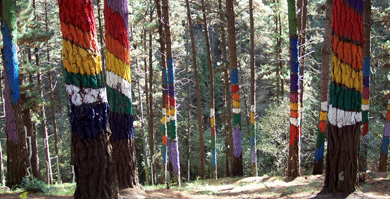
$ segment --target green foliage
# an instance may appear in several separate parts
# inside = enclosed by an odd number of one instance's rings
[[[26,191],[27,192],[41,192],[46,193],[48,192],[48,188],[46,184],[42,181],[35,178],[31,176],[25,176],[23,179],[21,185],[20,183],[20,187]]]

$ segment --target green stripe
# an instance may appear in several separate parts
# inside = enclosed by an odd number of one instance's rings
[[[233,114],[233,123],[234,129],[238,123],[240,128],[241,128],[241,114]]]
[[[321,133],[319,128],[317,138],[317,142],[316,144],[317,148],[320,148],[323,143],[324,143],[325,139],[325,133]]]
[[[17,45],[17,26],[16,19],[15,4],[15,0],[3,0],[2,7],[3,5],[3,19],[7,26],[10,33],[11,36],[12,34],[12,43],[15,45]]]
[[[290,36],[292,35],[296,35],[297,33],[297,22],[296,7],[295,0],[288,0],[288,12],[289,28],[289,32]]]
[[[252,123],[250,126],[250,135],[255,138],[256,138],[255,127],[254,123],[253,125]]]
[[[362,94],[356,90],[350,89],[344,86],[337,85],[333,82],[331,82],[330,87],[330,94],[329,92],[330,98],[330,104],[334,107],[344,110],[349,111],[361,111],[361,108]]]
[[[66,84],[70,85],[74,85],[80,88],[91,88],[96,89],[104,87],[104,76],[103,72],[100,73],[94,76],[88,75],[84,75],[72,73],[65,70],[65,80]]]
[[[129,114],[133,114],[132,105],[132,104],[131,100],[121,93],[116,90],[109,87],[107,87],[107,96],[110,107],[110,111],[121,113]]]
[[[369,120],[369,118],[368,120],[369,116],[369,112],[367,111],[362,111],[362,123],[367,122],[368,124]]]
[[[176,140],[177,136],[177,132],[176,134],[177,130],[176,121],[170,121],[168,125],[168,135],[171,141],[174,140]]]

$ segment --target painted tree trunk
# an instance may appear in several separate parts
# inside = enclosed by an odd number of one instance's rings
[[[300,76],[299,54],[298,47],[297,22],[296,7],[295,0],[288,0],[288,14],[289,24],[290,46],[290,109],[290,138],[289,147],[288,168],[287,175],[290,181],[294,179],[299,175],[299,141],[301,133],[301,129],[300,102],[300,94],[299,96],[300,88],[299,82]]]
[[[363,53],[363,75],[362,108],[362,120],[363,126],[361,134],[361,141],[359,157],[359,171],[365,172],[368,168],[367,163],[368,137],[365,136],[368,134],[369,114],[369,105],[370,83],[369,85],[370,79],[370,60],[371,62],[370,53],[370,41],[371,33],[370,35],[371,25],[371,0],[364,0],[363,21],[364,40]]]
[[[5,64],[4,71],[4,80],[5,88],[4,86],[5,109],[5,131],[7,134],[7,177],[6,186],[12,187],[21,183],[23,177],[27,174],[28,160],[27,143],[24,130],[22,125],[15,125],[18,124],[22,124],[22,117],[19,90],[19,66],[17,56],[17,28],[15,10],[15,0],[2,0],[2,23],[3,45],[3,59]]]
[[[329,110],[328,116],[329,122],[328,144],[327,151],[325,183],[324,189],[330,192],[353,192],[355,189],[358,166],[358,152],[360,141],[360,127],[362,120],[362,112],[361,114],[363,77],[362,73],[363,61],[362,47],[364,42],[362,14],[363,12],[363,0],[354,1],[350,0],[333,0],[332,44],[331,71],[331,76]]]
[[[381,144],[380,152],[379,169],[380,172],[387,172],[387,165],[388,153],[388,149],[390,133],[390,99],[389,99],[387,107],[387,120],[385,124],[384,132]]]
[[[214,179],[217,179],[217,161],[216,140],[216,136],[215,115],[215,108],[214,87],[214,83],[213,68],[211,59],[210,44],[208,32],[208,28],[206,12],[204,0],[201,0],[203,17],[203,21],[205,37],[207,53],[207,60],[209,69],[210,89],[210,117],[211,135],[211,139],[212,167],[212,175]]]
[[[189,0],[186,0],[187,17],[189,25],[191,41],[192,57],[193,65],[194,69],[195,83],[196,98],[197,106],[197,114],[199,138],[199,144],[200,160],[201,178],[203,179],[205,178],[204,157],[204,146],[203,137],[202,116],[201,110],[200,93],[200,89],[199,82],[198,71],[195,43],[191,14],[190,8],[189,5]]]
[[[320,104],[319,127],[317,136],[315,156],[315,160],[313,168],[313,175],[319,174],[323,174],[323,164],[324,144],[325,138],[326,124],[328,109],[328,89],[329,73],[329,69],[331,50],[331,45],[332,23],[332,4],[333,0],[326,0],[326,12],[324,40],[322,51],[321,88],[320,95]]]
[[[168,74],[168,82],[169,104],[169,115],[168,132],[168,140],[169,162],[172,167],[173,172],[177,175],[177,181],[179,186],[181,186],[180,171],[180,164],[178,142],[177,129],[177,125],[176,121],[177,117],[176,112],[176,108],[175,85],[175,76],[171,45],[171,37],[169,15],[169,0],[163,0],[162,3],[163,7],[165,30],[166,46],[166,50]]]
[[[254,29],[253,8],[253,0],[249,0],[249,4],[250,24],[250,54],[251,82],[251,92],[250,101],[251,105],[250,110],[250,142],[251,146],[250,150],[251,158],[251,175],[257,177],[257,157],[256,136],[256,126],[255,122],[256,106],[256,87],[255,66],[254,41]]]
[[[234,129],[232,137],[233,139],[233,148],[232,173],[233,176],[243,176],[242,146],[242,142],[241,125],[240,97],[239,92],[239,80],[237,64],[237,55],[235,33],[235,24],[234,13],[233,0],[226,0],[226,5],[228,37],[228,42],[230,61],[229,59],[231,72],[230,74],[231,76],[231,85],[233,104],[233,127]]]
[[[109,141],[110,133],[108,129],[108,105],[106,88],[104,82],[104,78],[100,60],[100,52],[97,42],[95,20],[93,10],[93,3],[89,0],[82,1],[72,0],[59,0],[59,11],[63,41],[63,63],[65,67],[65,77],[66,89],[71,105],[70,120],[71,124],[74,165],[77,186],[74,195],[75,198],[118,198],[118,188],[116,167],[112,158],[112,147]],[[131,146],[128,139],[121,139],[131,135],[129,128],[123,131],[123,135],[116,132],[120,124],[111,126],[114,132],[110,138],[117,144],[124,141],[126,147],[135,149]],[[113,72],[123,72],[119,74],[130,76],[130,72],[120,67],[125,64],[118,59],[113,59],[112,62],[117,64],[110,65],[116,70]],[[125,103],[127,96],[117,94],[115,98],[109,100],[111,101]],[[118,111],[119,107],[112,106],[111,117],[122,116]],[[123,21],[122,23],[109,23],[108,29],[115,28],[119,25],[124,25]],[[112,79],[122,80],[113,73],[110,73]],[[121,120],[127,124],[131,122],[131,117],[128,115],[127,120]],[[108,88],[111,97],[116,90]],[[124,36],[116,32],[111,39],[118,38],[114,36]],[[113,48],[117,51],[125,50],[123,48]],[[130,89],[130,87],[123,82],[125,88]],[[115,146],[116,149],[122,150],[122,147]],[[131,107],[131,103],[126,103],[127,107]],[[106,55],[113,57],[113,54],[109,53]],[[124,153],[119,150],[114,153]],[[119,46],[124,44],[117,42]],[[121,55],[126,57],[126,53]],[[122,172],[121,175],[127,175]]]
[[[130,59],[130,51],[128,27],[128,17],[127,0],[106,0],[104,5],[105,31],[106,55],[106,61],[107,67],[106,76],[107,92],[108,102],[110,106],[110,110],[108,114],[110,123],[110,127],[112,134],[110,140],[113,147],[113,160],[118,177],[119,189],[132,188],[138,184],[138,176],[136,166],[136,161],[134,137],[133,122],[133,114],[131,96],[131,82]]]

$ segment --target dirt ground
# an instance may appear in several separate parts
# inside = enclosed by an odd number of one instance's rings
[[[365,182],[360,182],[355,192],[348,194],[339,193],[337,194],[321,194],[324,180],[324,175],[312,175],[299,177],[292,181],[288,182],[283,177],[263,177],[233,178],[224,178],[216,180],[206,180],[195,182],[183,183],[182,187],[173,186],[169,189],[152,187],[142,187],[134,189],[125,189],[120,192],[120,197],[124,199],[146,199],[150,198],[161,199],[174,199],[178,198],[189,199],[239,198],[316,198],[323,199],[344,198],[353,199],[357,198],[372,199],[381,199],[386,198],[390,199],[390,178],[388,173],[373,172],[365,178]],[[70,196],[47,196],[37,193],[28,193],[26,198],[41,199],[47,198],[60,199],[70,199],[74,197]],[[0,194],[0,199],[20,198],[21,193],[9,193],[7,194]]]

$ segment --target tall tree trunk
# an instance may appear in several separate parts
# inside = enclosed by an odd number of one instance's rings
[[[116,166],[115,167],[116,157],[113,161],[112,152],[114,148],[114,154],[119,154],[122,158],[123,162],[130,163],[132,162],[121,156],[126,155],[133,155],[133,153],[123,152],[119,152],[124,148],[120,148],[117,143],[121,143],[123,141],[116,142],[113,148],[109,141],[110,135],[108,128],[108,104],[102,68],[100,62],[100,54],[97,42],[95,21],[93,9],[92,1],[59,0],[59,11],[63,41],[63,61],[65,68],[66,89],[71,105],[70,119],[72,132],[72,139],[75,175],[76,175],[76,189],[74,195],[75,198],[118,198],[118,186]],[[113,133],[111,137],[112,141],[118,141],[120,137],[115,131],[119,126],[122,129],[129,129],[114,122],[110,121]],[[112,106],[110,111],[111,117],[116,114],[116,106]],[[123,144],[130,149],[134,149],[134,145],[129,145],[133,142]],[[75,55],[79,56],[82,61],[80,62],[74,58]],[[132,120],[119,120],[129,124]],[[121,172],[121,176],[127,176],[127,173]],[[106,24],[115,25],[119,24],[115,22]],[[126,138],[123,142],[130,142]],[[113,48],[119,50],[124,48]],[[110,25],[108,29],[113,28]],[[135,164],[135,155],[133,159]]]
[[[167,156],[167,123],[169,114],[168,113],[169,109],[168,90],[167,71],[166,67],[165,44],[165,37],[163,29],[164,27],[163,22],[164,24],[164,20],[162,16],[161,9],[160,0],[155,0],[157,13],[158,17],[159,26],[158,28],[161,57],[162,73],[162,81],[161,79],[162,87],[162,127],[163,125],[162,131],[163,129],[162,138],[163,142],[162,149],[163,163],[164,169],[162,179],[162,183],[165,183],[167,178],[167,160],[166,162]]]
[[[2,53],[5,67],[4,68],[4,82],[5,86],[4,90],[5,106],[5,131],[7,134],[7,179],[6,186],[12,187],[21,183],[23,177],[27,175],[28,161],[28,156],[25,133],[22,125],[15,125],[18,124],[22,124],[21,101],[19,91],[19,69],[17,57],[17,33],[15,9],[15,0],[3,0],[2,3],[1,11],[3,42],[3,46]]]
[[[153,186],[156,181],[156,168],[155,163],[154,134],[154,123],[153,102],[153,58],[152,39],[152,35],[153,33],[151,29],[149,32],[149,89],[149,94],[148,92],[149,98],[149,123],[148,121],[149,129],[148,127],[149,133],[149,145],[151,160],[151,180]],[[154,9],[152,8],[155,6],[152,6],[153,4],[152,0],[150,0],[150,23],[154,22],[153,21],[153,13]]]
[[[249,0],[249,4],[250,24],[250,54],[251,82],[251,87],[250,102],[251,106],[250,111],[250,137],[251,135],[250,142],[251,146],[250,150],[251,156],[251,175],[257,177],[257,157],[256,136],[256,126],[255,122],[256,106],[256,102],[255,98],[256,88],[255,66],[254,40],[254,30],[253,9],[253,0]]]
[[[241,137],[242,137],[241,132],[241,115],[240,106],[239,83],[237,63],[237,55],[235,33],[235,17],[233,4],[233,0],[226,0],[227,27],[228,33],[228,44],[229,52],[230,60],[229,58],[231,73],[230,71],[231,76],[231,80],[233,97],[232,96],[233,102],[233,124],[234,130],[231,136],[233,137],[233,148],[232,173],[233,176],[243,176],[242,146]]]
[[[333,0],[332,44],[331,73],[330,95],[329,116],[329,128],[326,167],[325,184],[324,189],[331,192],[353,192],[355,189],[358,166],[358,152],[360,141],[360,127],[362,120],[361,114],[362,92],[362,72],[363,64],[362,47],[364,42],[362,14],[363,12],[363,0],[354,1],[353,4],[345,0]],[[351,73],[343,73],[340,71],[351,71]]]
[[[5,180],[5,176],[3,162],[3,152],[1,144],[1,141],[0,143],[0,163],[1,181],[2,185],[4,186],[6,182]],[[3,81],[4,80],[0,79],[0,90],[1,100],[2,108],[2,112],[1,116],[5,118],[5,107],[3,87]],[[2,55],[3,62],[4,64],[4,57],[3,50],[1,51]],[[3,76],[3,71],[0,70],[0,76]],[[0,7],[2,7],[1,3],[0,2]],[[1,8],[0,11],[1,12],[2,12]],[[0,15],[2,15],[1,13]]]
[[[189,43],[188,32],[186,32],[186,63],[185,74],[187,81],[187,141],[188,145],[187,172],[187,178],[188,182],[190,181],[191,167],[191,156],[190,158],[191,152],[191,105],[190,86],[190,82],[191,82],[188,72],[189,74],[188,64],[189,66]],[[187,20],[186,27],[186,31],[188,31],[188,22]]]
[[[274,18],[275,26],[276,42],[275,51],[275,55],[276,75],[276,86],[277,90],[276,93],[278,102],[280,99],[281,93],[281,89],[280,85],[281,77],[280,73],[281,73],[279,65],[276,64],[279,63],[280,63],[280,51],[281,45],[279,33],[279,17],[277,16],[280,16],[279,11],[279,7],[280,6],[276,5],[274,9],[275,13],[275,20]],[[275,4],[279,4],[279,0],[274,0],[274,2]],[[282,97],[283,99],[283,96]]]
[[[387,120],[385,124],[384,132],[381,144],[380,153],[379,168],[379,172],[387,172],[387,167],[388,153],[388,149],[390,134],[390,99],[389,99],[387,107]]]
[[[206,45],[207,53],[207,58],[209,70],[210,84],[210,117],[211,135],[211,139],[212,161],[212,174],[213,178],[217,179],[217,160],[216,141],[215,110],[214,84],[213,69],[211,58],[210,45],[210,44],[208,32],[208,27],[206,13],[204,0],[201,0],[203,17],[204,28]]]
[[[297,28],[297,24],[296,7],[295,0],[288,0],[288,14],[289,24],[290,46],[290,66],[291,70],[290,75],[290,138],[289,147],[288,168],[287,175],[290,181],[294,179],[299,175],[299,160],[298,155],[299,151],[298,144],[301,130],[300,121],[300,98],[299,91],[300,93],[299,82],[300,71],[299,60],[298,41]]]
[[[180,171],[180,163],[179,156],[178,141],[176,121],[177,118],[176,113],[176,105],[175,88],[174,69],[172,52],[171,45],[171,34],[170,30],[169,11],[169,0],[163,0],[162,3],[163,7],[164,21],[165,27],[166,49],[166,53],[168,64],[168,79],[169,87],[170,117],[170,121],[168,125],[168,135],[169,161],[172,167],[174,173],[177,175],[178,185],[181,186]]]
[[[325,136],[326,124],[328,109],[328,91],[329,73],[329,69],[331,50],[331,45],[332,23],[332,4],[333,0],[326,0],[326,13],[325,24],[324,43],[322,49],[322,64],[321,79],[320,104],[319,127],[317,136],[315,156],[315,160],[313,168],[313,175],[319,174],[323,174],[323,160],[324,146]]]
[[[201,178],[203,179],[205,178],[204,157],[204,147],[203,138],[202,117],[201,109],[200,96],[200,90],[198,72],[197,60],[196,53],[195,42],[192,23],[191,13],[189,5],[189,0],[186,0],[187,16],[190,32],[191,40],[192,58],[194,70],[195,82],[196,99],[197,103],[198,124],[199,138],[199,144],[200,158]]]
[[[99,39],[100,47],[101,47],[100,51],[101,55],[101,62],[103,70],[104,71],[106,71],[106,63],[105,48],[103,48],[105,42],[104,39],[103,26],[102,22],[101,5],[101,0],[97,0],[96,4],[97,4],[98,17],[99,33],[100,37],[98,37]],[[103,73],[104,74],[104,78],[106,81],[106,75],[107,74]],[[104,2],[104,0],[103,0],[103,4]]]
[[[230,176],[230,172],[229,165],[231,161],[229,161],[233,159],[233,139],[231,135],[232,135],[232,111],[231,104],[232,106],[229,87],[230,89],[229,74],[229,65],[227,60],[226,37],[225,29],[226,21],[226,17],[225,13],[222,8],[222,0],[218,0],[220,14],[221,26],[221,40],[224,67],[224,76],[225,98],[225,105],[226,109],[225,124],[225,147],[226,157],[225,155],[226,176]]]
[[[106,85],[108,101],[110,106],[110,110],[108,114],[110,123],[110,127],[112,134],[110,139],[113,149],[112,155],[113,159],[114,167],[118,176],[119,189],[132,188],[138,185],[138,177],[136,165],[136,159],[134,138],[133,125],[133,115],[131,89],[130,56],[130,52],[128,18],[127,0],[121,0],[117,1],[105,1],[104,13],[105,17],[105,35],[107,58]]]
[[[363,53],[363,74],[362,109],[362,119],[363,127],[362,131],[361,136],[362,141],[360,146],[359,161],[359,170],[364,172],[368,169],[367,166],[367,157],[368,141],[366,137],[368,132],[369,114],[368,109],[369,111],[369,96],[370,90],[369,92],[370,86],[369,82],[370,80],[370,60],[371,62],[370,53],[370,39],[371,33],[370,35],[371,25],[371,0],[364,0],[363,21],[364,40]]]

